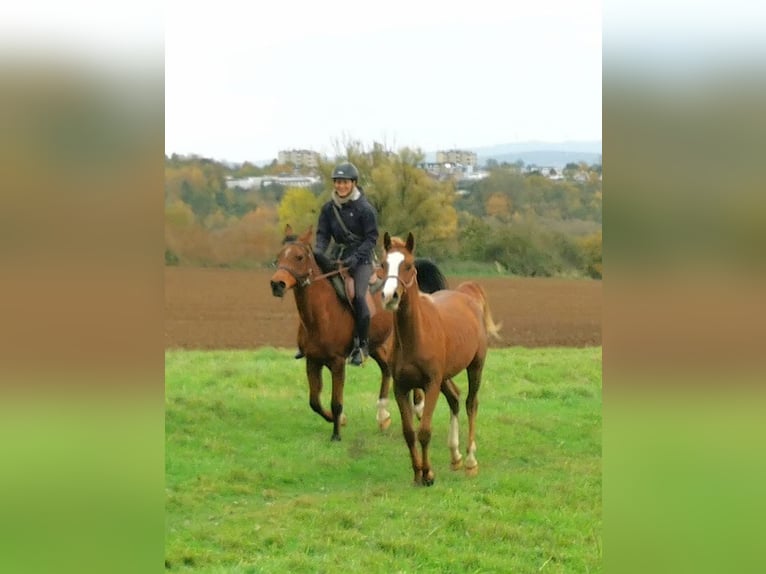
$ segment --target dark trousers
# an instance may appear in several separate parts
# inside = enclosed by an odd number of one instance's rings
[[[369,281],[374,269],[371,264],[357,265],[351,272],[354,279],[354,287],[355,295],[352,303],[355,315],[355,334],[361,342],[368,339],[370,319],[370,313],[366,301],[366,297],[369,287]]]

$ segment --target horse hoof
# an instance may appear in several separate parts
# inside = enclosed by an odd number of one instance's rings
[[[331,437],[331,442],[337,442],[341,441],[341,438],[339,434],[333,434]]]
[[[432,477],[424,477],[423,480],[423,485],[429,487],[433,485],[434,483],[434,478]]]
[[[478,463],[476,466],[469,468],[466,467],[465,472],[466,472],[466,476],[476,476],[478,473]]]
[[[345,414],[346,413],[341,413],[340,418],[340,425],[342,426],[346,426],[347,422],[347,418]]]
[[[463,466],[463,461],[461,458],[460,460],[451,462],[451,469],[454,471],[460,470]]]
[[[388,418],[384,420],[379,423],[379,428],[382,432],[388,429],[391,423],[391,417],[389,416]]]

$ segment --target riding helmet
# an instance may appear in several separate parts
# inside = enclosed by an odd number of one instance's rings
[[[357,181],[359,176],[359,173],[356,167],[351,163],[341,163],[335,167],[332,173],[332,179],[347,179]]]

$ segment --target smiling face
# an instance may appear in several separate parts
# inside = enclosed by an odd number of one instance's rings
[[[345,198],[351,194],[355,186],[355,181],[348,179],[334,179],[333,183],[335,191],[340,198]]]

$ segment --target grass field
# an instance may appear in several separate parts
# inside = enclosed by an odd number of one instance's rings
[[[344,410],[349,418],[340,443],[329,441],[332,427],[309,409],[303,361],[292,360],[293,349],[262,348],[255,351],[166,351],[166,568],[172,571],[253,573],[268,572],[520,572],[601,572],[601,348],[492,349],[488,357],[480,397],[477,438],[480,472],[475,478],[450,469],[447,445],[448,409],[443,398],[437,407],[433,425],[432,454],[436,482],[431,488],[411,486],[412,472],[394,400],[390,401],[393,423],[385,433],[378,430],[375,420],[379,372],[373,363],[347,372]],[[466,449],[467,424],[463,403],[461,407],[460,449]],[[329,408],[329,377],[326,372],[323,400]],[[465,374],[455,379],[465,397]]]

